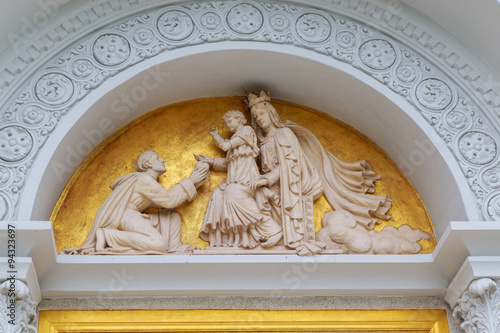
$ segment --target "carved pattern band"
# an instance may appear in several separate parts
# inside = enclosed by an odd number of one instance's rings
[[[73,103],[98,87],[107,78],[144,59],[157,55],[165,50],[198,44],[231,40],[269,42],[286,45],[291,44],[351,64],[386,85],[396,93],[404,97],[421,112],[423,116],[444,140],[460,164],[485,218],[496,220],[500,219],[495,209],[500,191],[484,172],[498,166],[498,131],[468,95],[457,86],[437,67],[390,37],[361,23],[323,11],[277,2],[270,3],[229,1],[225,2],[204,2],[168,7],[156,11],[143,13],[105,32],[98,32],[71,49],[60,55],[24,88],[2,116],[4,127],[0,129],[0,135],[15,134],[15,139],[0,149],[0,161],[5,162],[4,168],[17,179],[16,191],[0,186],[0,194],[9,200],[0,200],[0,211],[8,219],[14,218],[16,206],[26,173],[34,156],[66,112],[71,109]]]

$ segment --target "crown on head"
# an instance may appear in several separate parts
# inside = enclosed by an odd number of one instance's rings
[[[264,101],[271,102],[271,99],[268,92],[263,91],[257,92],[259,91],[255,91],[248,93],[246,100],[245,98],[245,101],[246,105],[247,103],[248,108],[252,108],[256,104]]]

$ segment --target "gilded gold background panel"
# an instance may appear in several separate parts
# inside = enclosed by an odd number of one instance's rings
[[[224,153],[216,145],[209,134],[209,130],[212,124],[219,127],[222,137],[229,138],[230,134],[221,121],[223,114],[230,109],[238,109],[249,115],[242,97],[225,97],[194,100],[166,106],[148,113],[116,132],[95,149],[79,168],[65,188],[51,216],[54,228],[57,251],[67,248],[80,246],[84,242],[91,227],[96,211],[110,193],[109,185],[120,176],[135,171],[135,159],[142,151],[150,149],[156,150],[166,161],[167,172],[160,177],[160,183],[168,188],[174,185],[181,179],[188,176],[196,163],[193,154],[223,157]],[[433,235],[433,226],[425,208],[417,192],[391,159],[372,141],[345,123],[312,109],[289,103],[278,101],[273,102],[283,121],[291,120],[311,130],[318,138],[326,149],[345,161],[365,159],[371,164],[374,171],[382,175],[382,179],[377,182],[375,194],[388,195],[392,200],[392,207],[388,213],[394,217],[394,221],[383,221],[382,225],[376,227],[377,232],[389,224],[396,227],[407,224],[414,228],[419,228]],[[199,190],[198,195],[192,202],[183,204],[177,208],[183,220],[182,231],[182,242],[203,248],[208,244],[197,237],[210,195],[215,188],[225,180],[225,173],[213,171],[208,180]],[[321,217],[331,209],[325,199],[322,197],[315,202],[315,220],[317,231],[321,226]],[[436,245],[436,239],[432,235],[432,240],[421,240],[422,249],[421,253],[431,253]]]

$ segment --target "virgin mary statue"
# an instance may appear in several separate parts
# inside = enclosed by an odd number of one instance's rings
[[[316,241],[314,232],[313,201],[323,194],[335,212],[342,212],[368,230],[372,230],[375,224],[381,223],[378,219],[392,219],[386,214],[392,203],[387,196],[369,195],[375,191],[375,182],[380,178],[366,161],[345,162],[325,150],[317,138],[308,130],[291,121],[285,123],[281,120],[272,104],[269,94],[263,91],[249,93],[246,102],[251,112],[252,125],[258,137],[262,175],[252,183],[252,188],[267,187],[281,199],[267,202],[265,206],[271,206],[274,219],[282,224],[284,245],[297,250],[297,254],[308,255],[321,252],[326,245]]]

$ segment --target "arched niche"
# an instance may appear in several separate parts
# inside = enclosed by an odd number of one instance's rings
[[[367,136],[383,149],[400,167],[420,194],[433,221],[438,240],[450,221],[480,219],[470,189],[455,159],[444,143],[414,107],[379,81],[346,64],[310,51],[292,46],[242,42],[230,42],[187,47],[161,54],[127,68],[117,75],[108,79],[76,104],[50,136],[34,163],[23,194],[20,201],[19,213],[21,220],[47,220],[58,198],[71,176],[90,151],[112,133],[148,111],[171,103],[204,97],[241,95],[244,89],[264,88],[271,91],[274,98],[310,107],[342,120]]]

